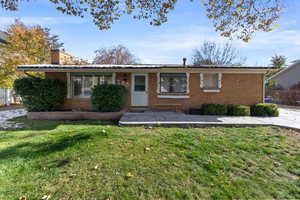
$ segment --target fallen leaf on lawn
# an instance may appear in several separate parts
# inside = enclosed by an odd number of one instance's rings
[[[173,166],[178,167],[179,167],[181,166],[176,163],[173,163]]]
[[[279,167],[281,164],[278,162],[274,162],[274,166],[277,167]]]
[[[144,148],[145,153],[146,151],[150,151],[150,149],[151,148],[148,147]]]
[[[69,177],[71,178],[76,176],[76,174],[72,173],[72,175],[71,173]]]
[[[27,196],[22,196],[18,199],[21,200],[29,200],[25,197]]]
[[[98,169],[98,165],[97,164],[94,168],[94,169]]]
[[[50,199],[50,195],[44,195],[42,198],[42,200],[49,200]]]
[[[126,178],[130,178],[133,177],[133,174],[129,172],[129,173],[126,174]]]

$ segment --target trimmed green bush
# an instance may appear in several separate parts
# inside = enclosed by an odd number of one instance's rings
[[[201,108],[202,114],[205,115],[226,115],[227,113],[227,107],[226,105],[218,104],[203,104]]]
[[[250,107],[246,106],[236,105],[228,105],[227,108],[227,115],[232,116],[250,116]]]
[[[201,115],[202,113],[201,109],[199,108],[190,108],[189,110],[189,114],[194,115]]]
[[[116,112],[120,111],[125,107],[127,99],[127,89],[122,85],[103,84],[105,85],[99,85],[94,87],[92,91],[91,101],[93,106],[97,111],[106,112]]]
[[[25,78],[17,79],[14,83],[14,89],[17,95],[20,95],[23,103],[26,109],[31,112],[55,111],[61,109],[62,105],[63,105],[66,94],[66,87],[64,82],[60,80],[54,79],[46,79],[26,77]]]
[[[265,104],[259,103],[261,104],[255,104],[250,107],[251,111],[251,116],[264,116],[275,117],[279,116],[279,113],[277,105],[273,104]]]

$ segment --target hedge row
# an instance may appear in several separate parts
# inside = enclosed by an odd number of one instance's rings
[[[239,116],[270,116],[274,117],[279,116],[279,114],[277,106],[273,104],[256,104],[249,107],[249,106],[234,105],[214,104],[203,104],[200,109],[191,109],[190,112],[191,114],[212,115],[218,115]]]
[[[278,107],[274,104],[256,104],[251,106],[251,115],[254,116],[272,116],[276,117],[280,115],[279,114]]]
[[[92,92],[91,101],[93,106],[97,111],[104,112],[116,112],[120,111],[125,107],[127,100],[127,93],[128,95],[127,89],[122,85],[105,84],[101,85],[98,85],[93,88]]]
[[[60,80],[54,79],[43,79],[39,78],[25,77],[26,78],[17,79],[14,83],[14,89],[18,95],[20,95],[22,99],[24,105],[29,112],[34,112],[57,111],[63,109],[63,106],[66,95],[66,86],[64,82]],[[92,91],[91,101],[94,109],[101,112],[116,112],[122,110],[126,104],[127,96],[127,89],[121,85],[117,85],[106,84],[100,85],[94,87]]]
[[[14,83],[14,89],[16,93],[21,96],[23,103],[27,110],[32,112],[55,111],[61,109],[63,105],[66,94],[66,87],[64,82],[56,79],[46,79],[26,77],[25,78],[17,79]]]

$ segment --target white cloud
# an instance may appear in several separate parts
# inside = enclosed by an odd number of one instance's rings
[[[156,49],[162,51],[167,51],[188,50],[193,49],[197,47],[205,40],[216,40],[220,42],[227,40],[223,38],[217,38],[217,33],[213,32],[211,28],[203,26],[190,26],[185,28],[172,29],[165,30],[161,32],[158,32],[147,37],[147,40],[141,40],[133,41],[131,44],[135,46],[150,49]]]
[[[300,39],[299,34],[300,36],[300,30],[295,29],[293,30],[277,30],[273,32],[265,33],[259,33],[253,37],[251,41],[249,43],[245,43],[240,41],[236,41],[235,44],[242,48],[253,49],[264,49],[285,48],[297,47],[300,48]]]
[[[159,62],[165,63],[166,60],[171,60],[176,62],[180,61],[181,57],[185,56],[189,57],[192,53],[192,50],[200,46],[205,40],[214,41],[221,43],[228,41],[228,39],[221,37],[214,31],[212,27],[206,26],[196,26],[191,26],[162,30],[143,37],[143,39],[137,39],[129,41],[129,45],[141,52],[143,52],[141,56],[143,61],[148,63]],[[232,41],[234,46],[238,48],[243,56],[248,57],[246,64],[253,65],[258,64],[263,65],[267,65],[271,56],[275,54],[282,54],[289,58],[290,60],[300,58],[300,29],[284,29],[280,28],[268,33],[260,32],[253,36],[252,40],[248,43],[237,40]]]

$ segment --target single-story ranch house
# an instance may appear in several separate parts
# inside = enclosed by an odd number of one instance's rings
[[[65,100],[64,109],[69,110],[88,110],[92,109],[90,98],[92,89],[95,85],[108,83],[125,85],[129,89],[128,109],[166,109],[187,110],[190,108],[198,108],[204,103],[234,104],[245,105],[250,105],[264,102],[264,78],[266,73],[273,69],[269,67],[253,67],[225,66],[205,65],[197,66],[182,64],[145,64],[123,65],[76,65],[66,64],[72,57],[64,52],[58,50],[54,50],[51,55],[52,59],[52,64],[31,65],[24,65],[18,66],[18,70],[25,71],[32,71],[45,72],[45,77],[49,79],[59,79],[67,82],[67,96]]]

